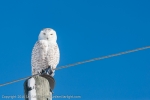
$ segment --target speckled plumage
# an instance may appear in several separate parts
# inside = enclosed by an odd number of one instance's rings
[[[56,40],[57,42],[57,37],[56,33],[53,29],[49,28],[46,28],[44,29],[40,32],[38,41],[35,44],[32,51],[31,66],[32,64],[32,75],[37,74],[37,73],[42,71],[42,69],[45,69],[49,67],[49,66],[53,69],[55,69],[58,63],[59,63],[60,53],[59,55],[59,50]],[[52,70],[53,72],[55,71],[53,70]]]

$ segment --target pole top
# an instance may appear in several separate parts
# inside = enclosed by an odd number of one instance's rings
[[[39,76],[46,78],[49,82],[50,87],[53,91],[55,85],[55,81],[53,77],[49,75],[45,74]]]

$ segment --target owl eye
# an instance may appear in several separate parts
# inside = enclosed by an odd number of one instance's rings
[[[46,33],[42,33],[45,35],[46,35]]]

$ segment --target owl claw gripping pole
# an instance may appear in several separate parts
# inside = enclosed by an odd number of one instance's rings
[[[42,69],[41,75],[45,74],[49,75],[53,77],[54,75],[54,71],[53,71],[51,66],[49,66],[49,67],[43,70],[44,69]]]

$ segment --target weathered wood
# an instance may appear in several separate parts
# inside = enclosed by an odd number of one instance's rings
[[[45,78],[49,81],[49,83],[51,90],[53,90],[55,86],[55,82],[54,78],[48,75],[44,74],[43,75],[39,75]]]
[[[33,78],[35,79],[35,83],[36,97],[37,99],[35,100],[52,100],[52,93],[50,92],[50,88],[49,81],[45,78],[38,75],[39,76],[34,76]],[[24,88],[25,100],[28,100],[28,84],[27,86],[28,78],[24,83]]]

